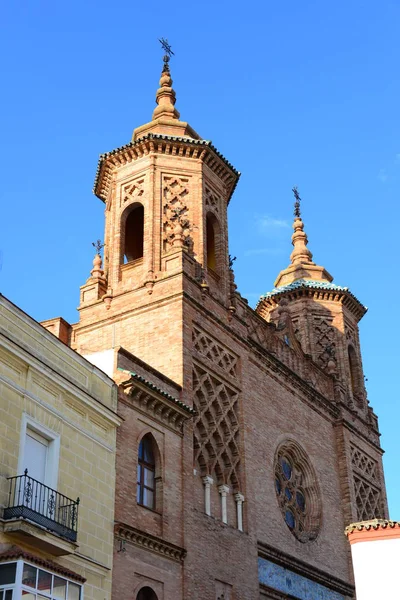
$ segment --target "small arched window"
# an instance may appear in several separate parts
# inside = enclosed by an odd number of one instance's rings
[[[212,213],[208,213],[206,217],[206,241],[207,263],[207,268],[215,273],[219,274],[219,270],[221,261],[221,242],[220,227],[218,221]]]
[[[362,400],[361,396],[362,391],[361,376],[360,368],[356,352],[353,346],[349,344],[348,350],[348,354],[350,373],[350,381],[352,393],[354,398],[358,404],[362,405]]]
[[[136,204],[128,213],[125,223],[124,248],[124,261],[125,263],[134,261],[143,257],[144,245],[144,207],[140,204]]]
[[[139,591],[136,597],[136,600],[158,600],[158,598],[154,591],[150,588],[151,587],[146,586]]]
[[[146,507],[155,510],[155,472],[156,468],[152,436],[147,433],[142,439],[139,445],[137,477],[137,503]]]
[[[210,270],[216,271],[216,262],[215,241],[215,233],[213,224],[211,220],[210,215],[207,215],[206,224],[207,253],[207,266]]]

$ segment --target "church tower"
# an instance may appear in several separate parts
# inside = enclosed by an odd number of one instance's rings
[[[212,600],[299,599],[349,600],[354,594],[349,550],[343,533],[345,525],[361,519],[387,516],[387,512],[377,418],[366,400],[357,325],[366,310],[348,289],[333,284],[331,275],[312,260],[300,212],[300,200],[297,191],[291,264],[278,275],[273,291],[262,296],[255,312],[237,291],[228,250],[227,208],[240,175],[209,140],[203,139],[177,112],[167,52],[151,121],[135,129],[130,143],[101,155],[93,191],[105,206],[104,261],[99,241],[90,276],[80,290],[79,321],[75,324],[49,322],[67,337],[71,346],[109,374],[119,385],[118,411],[123,421],[118,431],[113,580],[114,597],[138,600]]]
[[[332,275],[323,267],[316,264],[308,247],[308,240],[301,215],[299,193],[296,186],[293,190],[295,198],[292,244],[293,250],[290,256],[290,265],[278,274],[274,289],[261,297],[255,311],[269,322],[274,323],[279,333],[286,342],[311,357],[314,363],[334,380],[336,402],[352,415],[352,421],[362,436],[366,433],[378,442],[378,431],[377,418],[369,404],[364,382],[358,323],[367,310],[347,288],[334,284]],[[346,516],[348,521],[368,519],[378,516],[387,515],[385,496],[364,482],[357,481],[351,492],[355,494],[353,508],[347,505]],[[360,468],[364,464],[373,464],[357,447],[349,443],[346,451],[353,467]],[[341,437],[342,429],[338,426],[337,433],[341,451],[345,451],[344,441]],[[346,469],[342,484],[347,487],[352,478]],[[383,474],[381,469],[379,480],[383,483]],[[349,490],[344,492],[345,497],[349,496]]]
[[[124,347],[181,384],[183,380],[182,361],[183,350],[182,301],[185,285],[195,289],[200,302],[205,293],[211,292],[226,309],[230,308],[231,284],[228,253],[227,206],[240,175],[209,141],[202,139],[187,122],[182,122],[175,106],[176,98],[166,53],[156,100],[157,104],[150,122],[134,130],[131,143],[101,155],[93,191],[105,205],[104,265],[100,265],[100,256],[96,255],[94,268],[89,279],[81,289],[79,325],[74,326],[72,344],[82,354],[100,353],[118,346]]]

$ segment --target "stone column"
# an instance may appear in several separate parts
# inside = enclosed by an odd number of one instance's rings
[[[237,526],[238,530],[243,531],[243,507],[244,497],[241,493],[237,493],[236,492],[235,497],[237,512]]]
[[[205,511],[206,515],[211,516],[211,485],[213,484],[213,480],[210,476],[206,476],[203,478],[203,482],[205,487],[204,493],[205,491]]]
[[[229,487],[226,485],[223,485],[219,486],[218,490],[221,496],[221,507],[222,519],[223,523],[227,524],[227,495],[229,492]]]

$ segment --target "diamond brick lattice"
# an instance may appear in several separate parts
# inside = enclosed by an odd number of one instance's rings
[[[377,480],[377,462],[366,454],[361,450],[355,446],[351,444],[350,446],[351,450],[351,460],[353,468],[365,477],[372,480]]]
[[[194,326],[192,335],[193,347],[198,353],[220,367],[220,368],[233,377],[237,378],[237,357],[229,352],[221,345],[204,332],[195,326]]]
[[[239,450],[238,392],[223,382],[216,376],[208,372],[202,367],[194,364],[193,375],[194,405],[197,412],[194,425],[194,448],[195,460],[202,474],[214,477],[217,483],[230,485],[235,489],[239,488],[240,455]]]
[[[380,490],[374,487],[358,476],[354,475],[354,487],[356,496],[357,510],[357,519],[360,521],[368,520],[381,517],[381,497]]]

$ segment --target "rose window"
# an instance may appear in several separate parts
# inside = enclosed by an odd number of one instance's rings
[[[315,474],[303,449],[296,442],[292,441],[281,445],[277,452],[275,460],[275,488],[279,506],[281,510],[286,525],[299,541],[304,542],[311,541],[317,537],[319,531],[321,519],[321,501]]]

